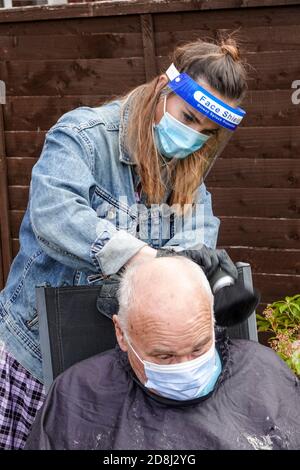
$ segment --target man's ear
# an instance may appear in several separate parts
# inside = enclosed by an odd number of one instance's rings
[[[157,83],[156,86],[155,92],[159,90],[160,90],[166,86],[169,81],[168,76],[165,74],[161,74],[163,75],[160,75]]]
[[[124,336],[124,334],[119,321],[118,315],[113,315],[112,319],[114,324],[117,341],[122,351],[127,352],[128,350],[127,342]]]

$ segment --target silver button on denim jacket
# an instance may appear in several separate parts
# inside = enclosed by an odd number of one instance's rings
[[[37,378],[42,380],[42,369],[35,298],[35,286],[83,285],[101,282],[102,276],[116,272],[146,244],[156,247],[174,247],[179,250],[196,247],[202,243],[215,248],[220,221],[212,214],[211,197],[204,184],[200,185],[197,192],[199,211],[197,218],[194,213],[182,219],[173,216],[167,207],[137,207],[135,196],[135,186],[138,181],[133,162],[126,148],[125,140],[129,106],[121,108],[120,100],[105,105],[93,108],[83,106],[64,114],[47,133],[40,158],[33,168],[28,206],[20,228],[20,250],[13,262],[5,288],[0,294],[0,341],[4,342],[7,350],[28,370]]]

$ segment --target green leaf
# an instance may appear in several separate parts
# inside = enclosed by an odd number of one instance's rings
[[[293,301],[297,301],[297,299],[300,303],[300,294],[296,294],[295,296],[291,297],[292,302]]]
[[[287,357],[287,356],[280,352],[277,352],[278,356],[288,364],[290,368],[290,364],[291,360],[288,358]]]
[[[272,310],[278,310],[282,305],[286,306],[287,304],[284,302],[277,302],[271,305]]]
[[[272,331],[268,325],[266,326],[261,325],[260,327],[259,325],[258,331],[261,332],[265,332]]]
[[[256,314],[256,318],[259,320],[266,321],[266,318],[263,316],[259,314]]]
[[[259,329],[263,328],[265,332],[266,330],[266,328],[271,330],[271,327],[269,323],[265,321],[261,320],[260,319],[257,323],[257,325]]]
[[[300,375],[300,360],[295,361],[295,363],[292,359],[292,365],[294,368],[297,375]]]
[[[281,305],[280,304],[279,309],[280,313],[282,313],[287,309],[287,305],[285,304]]]
[[[299,311],[300,311],[300,305],[299,305],[295,302],[290,302],[290,305],[295,308]]]

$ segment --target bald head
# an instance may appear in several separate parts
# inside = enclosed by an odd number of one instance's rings
[[[210,321],[213,300],[209,284],[201,268],[186,258],[178,256],[179,257],[166,257],[156,258],[150,261],[134,265],[125,272],[121,284],[119,294],[119,301],[120,307],[119,316],[124,327],[128,329],[137,321],[152,321],[156,320],[181,324],[185,320],[189,319],[193,320],[195,316],[202,312],[204,322]]]
[[[140,264],[135,264],[126,271],[121,282],[119,293],[119,315],[114,318],[118,341],[122,349],[127,352],[130,360],[131,354],[127,344],[129,339],[142,358],[151,362],[164,363],[183,362],[207,351],[212,344],[213,334],[213,298],[209,284],[201,268],[186,258],[178,256],[157,258]],[[134,364],[135,360],[132,356],[132,366],[135,370]]]

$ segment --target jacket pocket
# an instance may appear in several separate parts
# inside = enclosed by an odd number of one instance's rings
[[[94,192],[91,203],[92,207],[96,212],[98,217],[107,221],[113,224],[119,230],[126,230],[130,232],[135,231],[137,215],[130,207],[125,196],[117,198],[112,195],[107,191],[101,187],[97,186]]]

